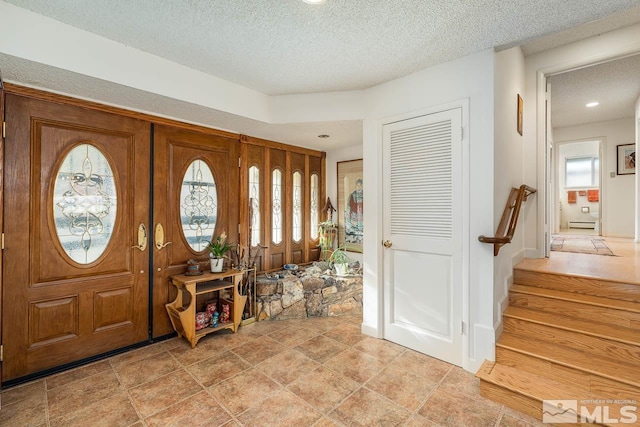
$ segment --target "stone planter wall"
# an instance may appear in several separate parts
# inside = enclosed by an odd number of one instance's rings
[[[344,314],[353,314],[362,313],[362,275],[358,275],[343,277],[324,275],[317,277],[303,275],[299,277],[285,271],[282,277],[276,279],[259,276],[256,283],[256,292],[258,320],[337,316]]]

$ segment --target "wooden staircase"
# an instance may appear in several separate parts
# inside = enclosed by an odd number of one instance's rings
[[[503,314],[503,332],[496,345],[496,362],[486,361],[476,375],[481,380],[480,391],[483,396],[542,420],[542,401],[547,399],[562,400],[578,400],[593,409],[587,402],[593,400],[636,400],[637,404],[627,403],[627,405],[640,406],[640,286],[593,278],[525,270],[516,268],[514,272],[514,282],[509,293],[509,306]],[[611,405],[610,419],[619,418],[618,411],[623,404]],[[640,420],[633,423],[615,425],[640,425]],[[623,415],[625,421],[631,420]]]

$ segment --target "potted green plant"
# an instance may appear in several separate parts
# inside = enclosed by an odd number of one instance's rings
[[[337,248],[332,253],[328,260],[334,267],[337,276],[346,276],[348,271],[349,265],[351,260],[345,251],[341,248]]]
[[[233,246],[226,242],[227,237],[226,232],[224,232],[216,238],[215,241],[208,241],[206,248],[210,253],[211,271],[214,272],[221,272],[223,268],[224,261],[225,255]]]

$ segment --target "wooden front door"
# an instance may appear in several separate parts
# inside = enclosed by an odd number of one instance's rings
[[[144,248],[144,236],[149,234],[150,177],[149,123],[139,120],[8,94],[6,105],[7,134],[5,144],[6,158],[11,159],[5,166],[5,242],[3,279],[5,304],[2,315],[4,354],[2,379],[6,381],[144,341],[148,338],[149,270],[149,246]]]
[[[183,273],[186,268],[185,262],[191,258],[203,262],[203,269],[210,269],[207,263],[210,256],[204,247],[208,241],[226,231],[228,242],[238,242],[238,229],[239,207],[237,202],[239,180],[238,151],[239,139],[230,135],[200,133],[163,126],[156,126],[154,133],[154,199],[153,216],[154,238],[153,247],[154,259],[153,298],[153,337],[159,337],[174,332],[164,306],[175,298],[175,289],[169,282],[169,276]]]

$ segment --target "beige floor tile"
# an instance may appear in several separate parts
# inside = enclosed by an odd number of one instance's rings
[[[220,347],[227,350],[231,350],[237,347],[245,345],[262,335],[258,334],[234,333],[230,330],[226,329],[207,335],[206,338],[207,339],[213,340],[218,343]],[[240,331],[243,329],[241,326]]]
[[[247,427],[282,426],[310,426],[321,417],[321,414],[310,407],[304,401],[285,389],[282,389],[266,400],[237,417],[242,424]]]
[[[303,375],[319,367],[320,363],[314,361],[303,354],[296,350],[287,350],[267,360],[256,366],[257,369],[265,374],[272,379],[281,384],[286,385]]]
[[[366,383],[367,387],[386,397],[411,411],[418,409],[420,405],[424,402],[429,393],[438,384],[426,377],[412,371],[405,370],[397,366],[395,362],[393,362],[381,372]]]
[[[0,426],[15,426],[19,427],[26,426],[35,426],[46,425],[46,401],[44,391],[44,381],[38,381],[37,383],[25,385],[2,393],[0,411]]]
[[[254,332],[263,335],[269,335],[282,329],[286,328],[291,322],[274,320],[272,321],[267,321],[255,322],[246,326],[241,327],[240,330],[244,330]]]
[[[333,339],[346,345],[351,346],[365,339],[367,335],[363,335],[359,327],[353,324],[345,322],[328,331],[323,334],[325,336]]]
[[[230,351],[226,351],[219,355],[187,367],[188,370],[205,388],[223,381],[251,367],[248,363]]]
[[[139,418],[135,410],[129,401],[124,391],[120,391],[105,399],[84,405],[81,409],[74,411],[65,413],[58,417],[51,417],[50,423],[52,427],[70,427],[74,426],[83,427],[89,426],[96,427],[100,426],[109,427],[125,427],[135,423]]]
[[[118,363],[114,368],[121,382],[127,389],[163,376],[180,368],[178,363],[167,351],[159,353],[155,353],[142,359],[133,360],[135,361]]]
[[[196,382],[186,370],[180,369],[169,374],[138,386],[129,390],[133,402],[143,418],[147,417],[164,409],[178,401],[185,399],[203,390],[203,387]]]
[[[255,406],[281,389],[281,386],[276,383],[254,368],[245,371],[229,379],[210,387],[207,391],[230,411],[234,415],[240,414],[251,407]]]
[[[72,412],[80,410],[88,405],[105,399],[120,391],[121,387],[115,374],[111,371],[106,371],[54,389],[47,392],[47,396],[49,415],[51,419],[59,417]]]
[[[315,331],[295,325],[293,325],[279,330],[273,333],[269,334],[269,337],[279,342],[283,345],[290,348],[295,347],[313,338],[318,335]]]
[[[336,355],[342,352],[348,348],[348,346],[330,338],[323,336],[317,336],[294,348],[304,354],[311,359],[317,361],[315,362],[323,363],[332,358]]]
[[[463,392],[457,392],[441,388],[438,388],[432,393],[427,401],[417,413],[422,416],[433,422],[444,426],[457,427],[461,426],[488,427],[494,427],[500,413],[501,405],[478,397],[474,398]]]
[[[324,366],[358,383],[362,384],[367,381],[382,370],[386,365],[381,361],[367,354],[352,348],[345,351],[325,362]]]
[[[176,346],[169,351],[179,362],[185,366],[191,365],[212,357],[225,351],[226,349],[223,345],[210,334],[210,335],[200,340],[195,348],[193,348],[189,345],[182,345]]]
[[[252,340],[241,346],[236,347],[232,350],[236,354],[253,365],[268,359],[284,351],[286,349],[283,345],[269,337],[263,336]]]
[[[108,359],[111,365],[115,367],[121,364],[126,364],[134,362],[139,360],[148,358],[149,356],[159,354],[166,350],[164,350],[163,346],[156,344],[133,350],[128,351],[118,355],[112,357]]]
[[[439,425],[417,414],[416,414],[403,426],[408,427],[440,427]]]
[[[387,426],[398,426],[403,424],[412,415],[409,411],[391,402],[372,391],[362,388],[357,391],[332,412],[328,415],[346,425],[353,425],[368,426],[372,425]]]
[[[190,427],[202,426],[215,427],[221,426],[231,421],[231,417],[205,390],[192,397],[171,406],[159,413],[145,419],[145,421],[149,427],[161,426]]]
[[[449,372],[441,383],[440,387],[452,391],[465,393],[469,396],[474,396],[479,397],[479,379],[475,377],[472,373],[466,371],[459,367],[455,366]]]
[[[519,418],[504,414],[501,419],[499,425],[499,427],[533,427],[534,425],[527,422]]]
[[[106,371],[111,371],[112,367],[108,361],[104,360],[93,364],[81,367],[55,375],[46,378],[46,384],[48,391],[75,381]]]
[[[340,424],[326,417],[323,417],[314,424],[313,423],[313,427],[341,427]]]
[[[405,348],[401,346],[386,340],[367,337],[366,338],[353,346],[354,348],[370,355],[384,362],[385,364],[390,362],[399,355],[405,351]]]
[[[408,371],[424,377],[434,382],[438,382],[454,367],[451,364],[415,351],[408,349],[396,358],[393,362],[394,365]]]
[[[542,421],[520,412],[505,406],[504,409],[503,420],[505,416],[509,418],[516,418],[525,422],[525,426],[545,427],[546,425]]]
[[[321,367],[316,370],[299,378],[287,387],[292,392],[303,399],[312,407],[323,413],[327,413],[358,388],[359,384],[335,372],[323,367]]]
[[[45,388],[45,380],[38,380],[33,382],[11,388],[3,391],[0,395],[0,403],[3,405],[7,405],[28,399],[31,400],[44,400],[46,391]]]

